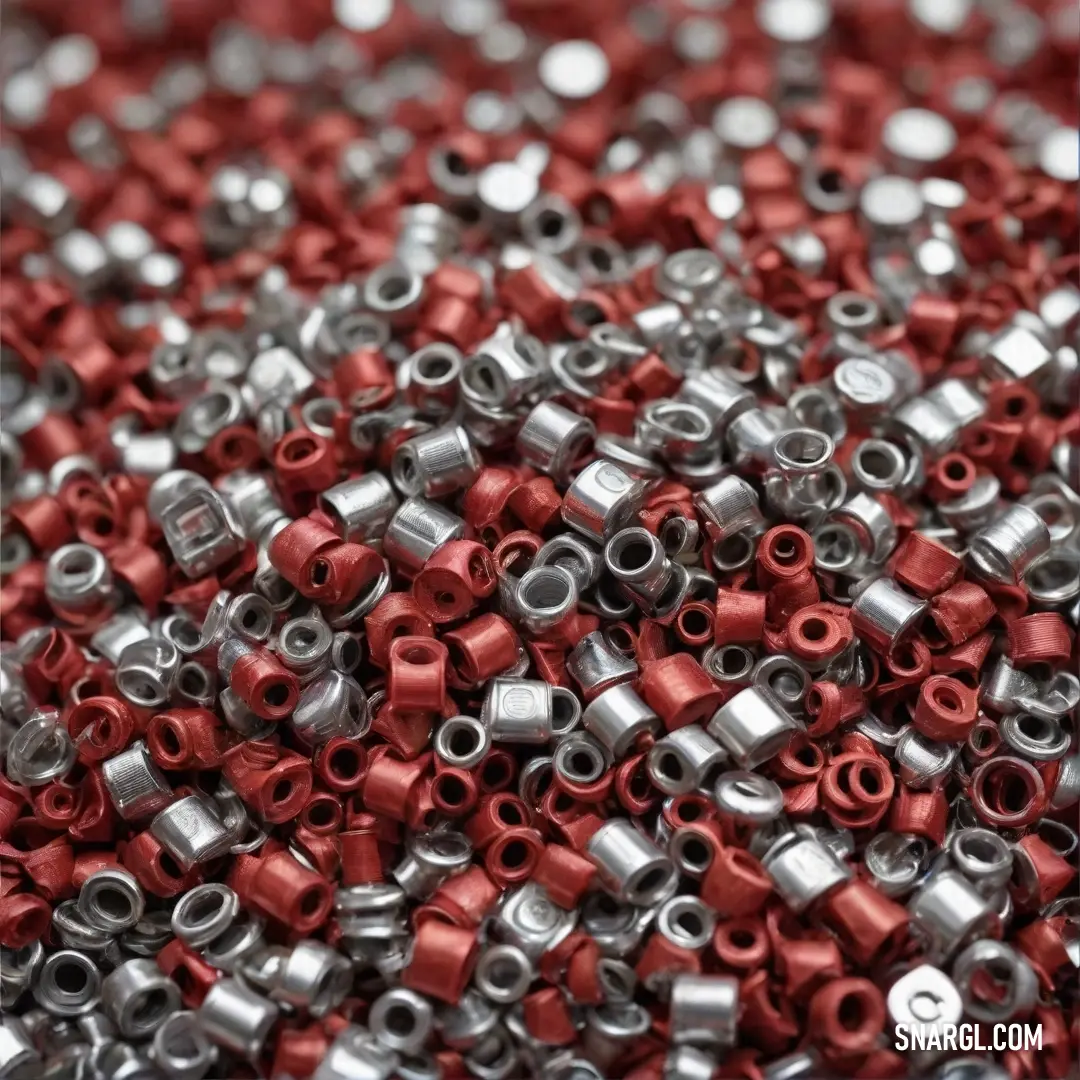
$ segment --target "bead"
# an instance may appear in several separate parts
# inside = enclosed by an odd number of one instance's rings
[[[605,824],[590,838],[586,853],[596,866],[601,885],[617,898],[626,902],[645,904],[653,903],[672,883],[673,869],[669,860],[643,836],[626,822],[616,819]]]
[[[1048,551],[1050,546],[1049,530],[1040,517],[1027,507],[1017,504],[1010,507],[977,532],[971,539],[967,561],[974,572],[993,582],[1015,584],[1034,561]]]
[[[868,585],[857,597],[852,608],[852,624],[857,634],[867,639],[870,643],[886,652],[890,651],[906,637],[910,635],[926,610],[925,602],[916,602],[901,590],[888,578],[879,578]]]
[[[196,1012],[200,1026],[212,1042],[235,1054],[252,1060],[258,1056],[279,1014],[279,1007],[236,979],[226,978],[214,983]]]
[[[751,686],[738,693],[716,711],[706,729],[727,751],[740,768],[751,769],[773,758],[799,728],[794,719],[785,712],[778,702]]]

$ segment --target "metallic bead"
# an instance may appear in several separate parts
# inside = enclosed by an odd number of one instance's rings
[[[792,734],[800,730],[798,722],[790,716],[775,697],[755,687],[750,687],[739,692],[717,711],[707,725],[707,731],[731,756],[741,769],[753,769],[771,759],[786,746]]]
[[[640,510],[646,489],[646,483],[642,480],[634,479],[618,466],[602,459],[592,463],[580,472],[571,484],[563,499],[562,516],[565,523],[595,541],[604,542],[629,525]]]
[[[848,866],[824,844],[815,839],[801,838],[792,833],[776,842],[763,857],[762,865],[773,881],[776,891],[793,912],[800,913],[841,883],[851,880],[853,875]]]
[[[288,951],[278,972],[271,993],[272,999],[305,1011],[313,1017],[322,1017],[341,1004],[352,985],[352,964],[340,953],[319,941],[305,939],[298,942]]]
[[[654,786],[667,795],[686,794],[705,785],[711,772],[724,763],[727,757],[723,748],[698,725],[691,724],[671,732],[652,746],[647,761],[647,772]]]
[[[469,865],[473,852],[472,844],[464,834],[447,830],[436,833],[416,834],[410,839],[405,857],[393,871],[393,876],[407,896],[423,899],[431,895],[443,881],[454,874],[462,872]]]
[[[564,621],[575,609],[578,598],[578,588],[576,580],[570,571],[559,565],[532,567],[524,573],[513,588],[511,616],[517,618],[528,633],[535,635],[544,633]]]
[[[239,907],[239,900],[235,892],[227,886],[217,883],[206,883],[192,888],[182,895],[174,907],[171,918],[171,931],[187,945],[193,948],[201,948],[221,937],[231,926],[236,917]]]
[[[65,776],[75,765],[77,750],[67,729],[61,725],[59,712],[51,708],[35,709],[8,741],[6,749],[6,773],[11,782],[29,787],[38,787]]]
[[[894,756],[899,768],[899,775],[902,782],[916,790],[936,790],[944,785],[950,774],[958,753],[957,747],[937,742],[927,738],[910,726],[905,726],[894,745]]]
[[[73,613],[100,611],[109,601],[113,594],[113,577],[111,569],[103,554],[95,548],[85,544],[68,544],[58,548],[50,555],[45,568],[45,592],[47,599],[59,609]]]
[[[386,527],[383,537],[383,550],[388,559],[410,570],[419,570],[435,551],[448,541],[464,539],[467,525],[464,520],[437,504],[417,496],[405,500],[395,512]]]
[[[474,480],[482,464],[464,427],[453,425],[420,434],[401,444],[395,452],[391,463],[391,473],[395,486],[407,496],[423,495],[427,498],[440,498],[466,487]]]
[[[488,728],[480,721],[468,716],[454,716],[443,721],[432,736],[432,748],[441,760],[454,767],[470,770],[481,763],[490,748],[491,734]]]
[[[1012,849],[1004,838],[990,829],[976,827],[957,830],[949,840],[947,846],[952,865],[984,896],[991,896],[1008,883],[1012,875],[1014,857]]]
[[[576,922],[576,913],[567,911],[554,904],[541,886],[533,882],[528,882],[523,885],[505,892],[489,924],[489,940],[511,944],[519,949],[532,961],[537,961],[544,952],[553,948],[571,932]]]
[[[209,487],[198,487],[191,490],[167,504],[161,513],[161,526],[172,555],[177,564],[188,577],[195,578],[202,577],[239,553],[243,548],[245,540],[241,527],[222,497]]]
[[[624,819],[611,819],[603,824],[588,841],[585,852],[597,867],[600,884],[618,900],[640,906],[647,906],[657,903],[676,883],[675,869],[668,856]]]
[[[390,1080],[398,1072],[399,1056],[376,1039],[368,1030],[349,1025],[337,1035],[313,1074],[311,1080]]]
[[[368,1018],[368,1026],[378,1041],[391,1050],[407,1054],[420,1052],[433,1027],[433,1011],[430,1002],[420,994],[402,987],[395,987],[384,992],[372,1003]]]
[[[998,918],[986,899],[964,878],[954,871],[946,871],[932,877],[914,895],[908,905],[914,927],[925,942],[929,957],[947,958],[962,948],[971,940],[992,932],[997,925]]]
[[[148,1039],[168,1016],[180,1008],[180,989],[151,959],[135,958],[120,965],[103,980],[101,990],[102,1007],[116,1025],[121,1035],[129,1039]]]
[[[993,378],[1031,382],[1036,382],[1044,375],[1052,361],[1052,353],[1034,333],[1024,327],[1012,325],[1004,327],[992,336],[983,353],[982,362],[988,376]]]
[[[496,944],[488,947],[481,955],[474,970],[473,981],[477,989],[489,1000],[501,1005],[511,1004],[521,999],[527,993],[535,975],[531,962],[522,950],[511,944]]]
[[[931,1045],[934,1033],[943,1034],[945,1026],[959,1023],[963,1015],[963,1002],[955,984],[944,972],[931,964],[924,963],[913,967],[893,983],[887,995],[887,1008],[890,1020],[895,1025],[904,1025],[909,1030],[917,1030]],[[936,1056],[932,1051],[925,1051],[919,1056],[920,1060]]]
[[[968,563],[976,573],[992,581],[1015,585],[1034,562],[1049,551],[1051,544],[1050,532],[1045,522],[1034,510],[1021,504],[1012,504],[971,537],[968,553]]]
[[[102,777],[116,811],[125,820],[135,820],[154,814],[172,802],[173,792],[167,780],[154,763],[142,739],[136,741],[123,752],[105,760],[101,765]]]
[[[739,1008],[739,988],[737,979],[727,975],[698,975],[682,972],[672,980],[670,995],[670,1014],[671,1036],[674,1044],[721,1048],[735,1046]]]
[[[594,631],[581,639],[567,657],[567,671],[579,686],[587,699],[600,689],[614,683],[629,682],[636,678],[639,670],[636,663],[612,647],[602,631]]]
[[[42,1075],[41,1057],[19,1017],[12,1015],[0,1016],[0,1074],[11,1080],[26,1080],[35,1075]]]
[[[222,822],[212,801],[198,795],[191,795],[174,802],[157,813],[150,825],[150,832],[172,856],[184,871],[227,852],[233,841],[232,835]]]
[[[524,462],[551,476],[558,482],[564,482],[587,446],[596,434],[595,425],[589,420],[553,402],[544,401],[533,408],[518,432],[515,445]]]
[[[360,739],[370,730],[372,718],[369,702],[361,686],[350,676],[335,670],[330,670],[322,673],[303,689],[290,718],[291,727],[305,744],[313,746],[320,745],[335,737]]]
[[[250,989],[235,978],[224,978],[214,982],[197,1011],[198,1022],[202,1030],[214,1043],[235,1054],[253,1060],[260,1054],[266,1039],[279,1014],[279,1007],[273,1002]]]
[[[683,566],[668,559],[658,538],[643,528],[636,527],[621,530],[610,539],[604,549],[604,561],[608,571],[627,595],[649,616],[660,621],[670,618],[680,608],[689,588],[689,578]]]
[[[73,949],[62,949],[48,955],[42,964],[32,989],[34,1000],[53,1017],[76,1017],[92,1011],[100,1001],[101,977],[97,966],[89,956]]]
[[[693,500],[695,507],[715,527],[719,540],[746,531],[756,531],[763,525],[764,519],[758,504],[757,494],[747,482],[738,477],[727,476],[711,487],[695,493]]]
[[[891,898],[903,897],[911,892],[924,874],[930,849],[928,841],[923,837],[910,834],[891,832],[882,832],[874,836],[867,845],[863,854],[864,865],[874,886],[878,891]]]
[[[586,731],[597,739],[615,760],[620,760],[627,755],[642,736],[648,734],[654,734],[660,729],[660,720],[656,713],[650,709],[632,687],[626,684],[618,684],[605,690],[594,698],[585,709],[582,715],[582,723]]]
[[[544,744],[552,738],[554,710],[552,688],[544,681],[513,678],[495,678],[489,681],[481,712],[481,719],[493,742],[505,742],[531,744]]]
[[[782,815],[784,806],[783,792],[775,782],[757,773],[741,771],[727,771],[717,777],[713,793],[714,801],[723,818],[737,823],[763,825],[778,819]]]
[[[145,906],[145,899],[142,888],[134,877],[127,871],[108,868],[91,873],[81,885],[78,900],[78,911],[91,927],[112,934],[117,934],[136,925],[142,918]]]
[[[125,646],[118,659],[115,672],[115,682],[117,690],[134,705],[144,708],[157,708],[168,703],[181,659],[180,652],[170,641],[159,637],[146,637]]]
[[[195,1013],[187,1011],[175,1012],[163,1022],[154,1034],[150,1052],[152,1060],[172,1080],[202,1080],[214,1065],[217,1057],[217,1051],[202,1032]]]
[[[872,645],[887,653],[913,632],[927,610],[927,603],[910,596],[898,587],[892,579],[883,577],[872,581],[859,593],[852,607],[852,624],[857,634],[865,639]]]
[[[471,358],[466,362],[462,376],[462,388],[465,395],[482,405],[502,409],[513,408],[539,388],[544,378],[544,346],[531,335],[500,332],[479,345]]]

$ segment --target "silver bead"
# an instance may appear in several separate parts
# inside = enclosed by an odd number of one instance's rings
[[[950,774],[959,748],[928,739],[910,726],[905,726],[894,745],[894,756],[898,766],[901,781],[915,790],[936,790],[945,784]]]
[[[784,806],[783,792],[775,782],[758,773],[734,770],[721,773],[716,780],[713,793],[714,802],[725,819],[741,824],[764,825],[781,817]]]
[[[657,903],[676,882],[675,869],[667,855],[638,831],[625,819],[617,818],[605,822],[589,840],[586,847],[586,854],[597,868],[599,881],[603,888],[620,901],[640,906],[649,906]]]
[[[76,1017],[92,1011],[99,1001],[101,986],[101,976],[97,966],[89,956],[73,949],[62,949],[48,955],[42,964],[32,990],[35,1001],[52,1016],[63,1017]]]
[[[209,487],[199,487],[189,491],[168,504],[161,513],[161,524],[164,535],[174,559],[183,572],[190,578],[202,577],[242,551],[245,541],[242,529],[220,495]]]
[[[184,871],[228,852],[233,840],[232,835],[222,822],[212,801],[198,795],[190,795],[174,802],[160,811],[151,822],[150,831]]]
[[[655,742],[647,757],[647,772],[654,786],[667,795],[687,794],[704,785],[710,774],[726,760],[727,755],[723,748],[698,725],[694,724],[677,729]]]
[[[504,410],[511,409],[538,390],[543,381],[545,370],[545,351],[541,343],[531,335],[500,332],[478,345],[474,355],[467,360],[462,375],[462,389],[467,399],[471,399],[483,406]]]
[[[202,1080],[214,1065],[217,1057],[217,1051],[202,1032],[194,1012],[182,1011],[171,1014],[161,1025],[154,1034],[150,1052],[153,1062],[172,1080]]]
[[[368,1019],[368,1025],[373,1035],[388,1049],[408,1054],[420,1052],[433,1027],[433,1011],[430,1002],[420,994],[402,987],[395,987],[384,992],[372,1003]]]
[[[892,579],[881,577],[869,583],[859,594],[852,607],[852,624],[857,634],[874,646],[887,653],[914,631],[927,609],[926,601],[916,599],[900,589]]]
[[[483,760],[489,750],[491,742],[491,735],[487,727],[478,720],[467,716],[455,716],[444,720],[436,730],[432,738],[432,747],[438,757],[447,764],[458,768],[469,769],[473,768]]]
[[[105,868],[89,875],[81,886],[78,901],[79,912],[89,925],[106,933],[117,934],[136,925],[142,918],[145,906],[145,898],[141,887],[133,875],[124,870]]]
[[[372,472],[343,482],[328,489],[319,496],[319,506],[330,518],[336,530],[346,541],[362,543],[382,537],[400,503],[389,481],[382,473]]]
[[[466,524],[463,519],[439,505],[419,497],[410,497],[402,503],[388,523],[383,538],[383,551],[390,560],[412,570],[419,570],[436,551],[448,541],[465,538]]]
[[[971,538],[968,554],[968,563],[976,573],[992,581],[1015,585],[1035,560],[1046,554],[1051,546],[1050,532],[1045,522],[1034,510],[1021,504],[1011,504]]]
[[[157,708],[168,703],[181,659],[180,651],[170,641],[160,637],[146,637],[125,646],[117,661],[114,679],[116,688],[123,697],[139,708]]]
[[[459,425],[451,425],[417,435],[401,444],[394,453],[391,465],[391,473],[395,486],[406,496],[422,495],[428,498],[441,498],[468,486],[473,482],[481,466],[481,461],[464,428]]]
[[[501,1005],[511,1004],[521,999],[527,993],[535,975],[531,962],[522,950],[511,944],[496,944],[488,947],[480,956],[474,969],[473,982],[479,992],[487,999]]]
[[[929,852],[929,843],[925,838],[911,834],[883,832],[874,836],[867,845],[863,854],[864,865],[874,886],[878,891],[891,898],[900,898],[910,893],[923,876]]]
[[[481,712],[481,721],[489,733],[492,741],[528,744],[544,744],[553,737],[553,705],[552,688],[544,681],[513,678],[494,678],[488,684]]]
[[[582,723],[586,731],[600,742],[614,760],[620,760],[628,754],[643,735],[656,733],[661,727],[659,718],[629,684],[618,684],[608,688],[594,698],[585,709],[582,715]]]
[[[948,841],[947,847],[952,865],[984,896],[990,896],[1008,883],[1013,873],[1014,851],[1003,837],[989,829],[977,827],[957,830]]]
[[[135,958],[120,965],[103,980],[101,991],[102,1007],[126,1039],[148,1039],[163,1021],[181,1006],[179,987],[151,959]]]
[[[352,966],[346,957],[322,942],[306,939],[297,942],[286,954],[271,992],[272,999],[305,1011],[313,1017],[322,1017],[341,1004],[352,986]]]
[[[792,734],[802,730],[800,726],[775,697],[755,687],[748,687],[737,694],[717,710],[707,725],[707,731],[730,755],[741,769],[754,769],[777,755],[787,744]]]
[[[362,738],[370,728],[372,716],[367,696],[355,679],[336,670],[324,671],[303,689],[289,721],[292,728],[303,742],[314,747],[338,736],[353,739]]]
[[[563,499],[562,516],[566,524],[594,540],[604,542],[631,522],[640,510],[646,490],[646,482],[634,479],[618,466],[602,459],[591,463],[572,482]]]
[[[1053,359],[1050,349],[1031,330],[1015,325],[1007,325],[992,336],[983,353],[982,360],[983,367],[989,378],[1021,381],[1030,383],[1038,381],[1047,371]]]
[[[472,844],[464,834],[449,830],[437,832],[417,834],[410,838],[405,856],[392,872],[394,878],[406,895],[415,899],[426,899],[449,877],[466,869],[470,862],[473,852]]]
[[[837,886],[852,879],[853,875],[847,865],[819,840],[799,837],[795,834],[788,834],[769,849],[762,861],[762,865],[773,881],[776,891],[793,912],[800,913]]]
[[[27,1080],[36,1075],[42,1075],[41,1057],[19,1017],[12,1015],[5,1015],[0,1018],[0,1075],[11,1080]]]
[[[77,750],[69,733],[61,723],[58,711],[52,708],[43,708],[35,710],[13,734],[6,748],[7,761],[6,766],[7,776],[13,783],[30,787],[37,787],[66,776],[76,762]]]
[[[311,1080],[389,1080],[398,1073],[398,1055],[375,1039],[368,1030],[351,1025],[340,1032],[334,1040],[313,1075]]]
[[[540,470],[560,482],[565,482],[575,464],[596,434],[596,429],[591,420],[553,402],[544,401],[534,407],[519,430],[516,441],[516,447],[524,462]]]
[[[116,810],[124,820],[134,820],[150,816],[168,805],[173,799],[172,789],[151,758],[144,741],[140,739],[120,753],[102,762],[101,771],[104,782]]]
[[[886,1001],[890,1022],[896,1026],[903,1026],[909,1033],[914,1030],[923,1036],[926,1042],[932,1044],[935,1033],[940,1037],[944,1032],[946,1025],[955,1025],[962,1019],[964,1010],[962,999],[953,981],[937,967],[924,963],[912,968],[895,981],[889,989]],[[921,1065],[940,1055],[929,1049],[915,1052],[914,1058]]]
[[[602,631],[594,631],[580,640],[566,658],[567,671],[579,686],[586,698],[612,685],[632,682],[640,671],[636,663],[612,647]]]
[[[673,618],[685,599],[689,586],[689,577],[683,566],[668,559],[658,538],[644,528],[635,527],[621,530],[608,541],[604,551],[604,561],[608,571],[629,598],[633,600],[649,617],[661,622]]]
[[[75,613],[97,611],[113,597],[113,574],[102,552],[88,545],[79,543],[60,546],[49,556],[45,570],[45,597],[58,609]]]
[[[216,1044],[231,1052],[253,1061],[261,1053],[267,1037],[279,1014],[279,1007],[273,1002],[250,989],[235,978],[224,978],[214,982],[197,1011],[199,1024],[205,1034]]]
[[[698,975],[682,972],[671,981],[669,1018],[673,1043],[721,1048],[735,1046],[739,1008],[739,988],[737,979],[728,975]]]
[[[998,924],[998,917],[986,899],[961,875],[953,871],[947,871],[933,876],[914,895],[908,905],[914,928],[925,942],[929,957],[945,959],[960,949],[970,940],[993,932]]]
[[[231,927],[239,909],[239,900],[235,892],[227,886],[217,883],[207,883],[193,887],[181,896],[174,907],[171,918],[171,930],[178,938],[191,948],[201,948],[219,938]]]
[[[747,531],[758,531],[763,525],[764,519],[759,506],[757,494],[751,486],[739,477],[727,476],[711,487],[696,493],[693,498],[694,506],[715,527],[717,538],[722,539]]]
[[[520,621],[523,628],[530,634],[541,634],[555,627],[574,611],[578,601],[578,587],[574,576],[566,569],[558,564],[531,568],[524,573],[513,588],[511,613]]]

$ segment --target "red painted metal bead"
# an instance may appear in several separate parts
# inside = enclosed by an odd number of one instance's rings
[[[842,978],[830,982],[815,993],[809,1004],[810,1031],[813,1038],[820,1045],[846,1053],[864,1053],[873,1049],[885,1026],[886,1014],[884,998],[877,986],[866,978]]]
[[[449,654],[446,645],[432,638],[420,636],[400,636],[390,642],[388,653],[388,691],[391,704],[400,710],[440,710],[446,697],[446,677]]]
[[[222,972],[205,962],[202,957],[177,938],[173,938],[157,954],[155,959],[162,972],[174,980],[180,988],[181,999],[186,1008],[195,1009],[200,1005],[211,987],[222,976]]]
[[[896,552],[893,572],[896,580],[920,596],[929,597],[944,591],[956,582],[962,570],[961,560],[955,553],[917,532],[911,532]]]
[[[705,672],[698,661],[688,653],[677,653],[646,663],[639,684],[640,692],[645,701],[663,720],[667,730],[672,731],[685,726],[706,721],[724,701],[724,693]]]
[[[1067,664],[1073,649],[1074,637],[1061,615],[1055,612],[1040,612],[1008,621],[1008,654],[1014,665],[1023,666],[1039,663],[1062,665]]]
[[[147,748],[159,767],[167,770],[208,769],[220,767],[224,754],[231,742],[229,733],[215,714],[205,708],[171,710],[157,715],[149,723],[146,733]]]
[[[427,562],[413,581],[413,593],[420,607],[435,624],[457,621],[465,617],[480,600],[491,595],[496,588],[497,578],[491,554],[482,544],[463,540],[446,542]]]
[[[753,915],[761,910],[773,889],[772,881],[754,856],[740,849],[727,847],[720,851],[713,860],[702,883],[701,896],[722,918],[736,918]]]
[[[475,932],[430,919],[416,929],[413,945],[412,959],[401,975],[402,984],[412,989],[436,998],[449,1004],[455,1004],[459,1001],[475,965],[479,948]]]
[[[976,693],[957,679],[944,675],[931,675],[921,683],[913,718],[914,727],[929,738],[943,742],[959,742],[965,739],[976,722],[978,714],[978,702]]]
[[[310,762],[298,754],[268,742],[247,741],[234,747],[225,753],[222,760],[222,771],[240,798],[255,809],[266,821],[273,823],[288,821],[295,817],[308,800],[312,786],[312,772]]]
[[[364,621],[370,659],[377,666],[385,668],[388,664],[391,639],[400,635],[433,637],[433,624],[410,593],[386,593]]]
[[[259,860],[259,867],[252,877],[248,891],[249,900],[268,916],[303,934],[308,934],[326,921],[332,906],[332,888],[330,882],[320,875],[308,869],[286,852],[275,852]]]

